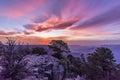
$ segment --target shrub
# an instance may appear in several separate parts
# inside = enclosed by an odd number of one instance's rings
[[[44,55],[48,53],[47,52],[44,48],[40,47],[36,47],[32,49],[32,54]]]

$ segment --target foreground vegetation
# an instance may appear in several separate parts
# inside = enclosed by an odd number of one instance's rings
[[[59,69],[59,73],[56,73],[58,72],[54,70],[55,68],[53,64],[47,65],[48,64],[37,65],[37,66],[39,70],[37,75],[35,75],[38,80],[42,80],[37,77],[42,74],[42,76],[46,76],[48,79],[49,80],[64,80],[67,78],[75,78],[79,75],[81,77],[85,80],[118,80],[117,78],[119,74],[120,73],[118,73],[120,69],[118,64],[115,63],[115,60],[112,52],[110,49],[102,47],[98,48],[92,53],[91,52],[88,56],[84,56],[84,54],[79,55],[81,56],[75,57],[70,54],[70,50],[68,46],[64,41],[60,40],[52,40],[48,46],[51,51],[51,56],[57,59],[58,61],[57,69]],[[45,49],[41,47],[37,47],[30,49],[29,46],[20,46],[23,44],[17,44],[15,40],[13,40],[9,38],[6,39],[8,40],[6,44],[7,45],[0,43],[0,49],[1,59],[0,64],[2,67],[1,74],[1,78],[0,80],[4,79],[2,80],[22,80],[26,78],[28,76],[33,75],[33,73],[29,71],[26,67],[26,66],[28,62],[25,58],[27,55],[35,55],[40,56],[49,55]],[[64,69],[61,71],[60,65]],[[48,71],[49,68],[50,72],[49,73],[45,71],[47,70]],[[65,52],[68,55],[64,56]],[[63,74],[58,74],[61,73]],[[17,45],[17,48],[16,46]]]

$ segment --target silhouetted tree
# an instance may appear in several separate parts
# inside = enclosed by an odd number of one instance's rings
[[[71,61],[74,59],[73,55],[69,54],[67,57],[68,60]]]
[[[52,49],[54,53],[53,52],[52,56],[61,60],[60,63],[61,64],[63,65],[64,69],[63,76],[62,80],[64,80],[68,71],[68,65],[69,61],[66,59],[63,58],[65,57],[61,54],[64,52],[66,53],[70,53],[70,50],[67,44],[68,43],[63,42],[65,41],[59,40],[52,40],[50,43],[50,45],[48,45],[50,49]]]
[[[83,73],[81,72],[84,70],[82,66],[85,65],[85,64],[86,63],[81,61],[81,57],[70,57],[72,58],[68,61],[70,61],[69,65],[69,69],[68,67],[70,73],[74,73],[74,75],[77,75],[75,76],[80,75],[80,77]]]
[[[61,55],[63,54],[57,53],[53,54],[52,55],[52,56],[58,59],[62,59],[65,58]]]
[[[12,80],[20,80],[24,78],[27,74],[27,69],[25,67],[27,63],[25,62],[27,61],[23,61],[24,56],[20,53],[22,52],[16,52],[15,48],[16,46],[16,41],[11,39],[12,38],[7,38],[7,41],[8,39],[6,46],[5,44],[5,49],[3,54],[2,57],[3,57],[1,61],[3,63],[1,63],[3,68],[2,73],[4,78]]]
[[[69,53],[70,51],[69,47],[68,47],[67,43],[63,42],[65,41],[59,40],[52,40],[50,43],[49,48],[53,50],[54,51],[53,56],[59,59],[62,59],[63,58],[62,53],[64,52]]]
[[[3,54],[4,46],[2,42],[0,40],[0,55],[2,55]]]
[[[47,52],[43,47],[36,47],[32,49],[32,54],[44,55],[48,53]]]
[[[65,59],[61,59],[60,62],[60,66],[61,64],[64,68],[64,70],[62,80],[65,80],[66,77],[68,72],[69,66],[69,60]]]
[[[95,52],[89,55],[87,59],[88,59],[89,69],[91,65],[92,70],[91,68],[92,71],[90,71],[91,73],[89,74],[98,74],[100,76],[101,73],[102,77],[106,78],[106,80],[109,80],[109,76],[110,76],[113,70],[115,70],[115,62],[113,54],[111,50],[107,48],[101,47],[102,48],[97,48]],[[93,80],[92,78],[91,80]]]
[[[24,54],[24,56],[30,54],[31,54],[32,50],[31,52],[30,45],[28,44],[22,43],[18,43],[17,47],[17,49],[18,47],[17,52],[21,52],[23,56]]]

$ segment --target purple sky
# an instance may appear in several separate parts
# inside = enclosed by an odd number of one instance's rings
[[[120,0],[0,0],[0,40],[4,42],[5,37],[14,37],[18,39],[16,40],[23,42],[27,42],[31,44],[45,44],[49,43],[50,40],[55,39],[61,39],[66,41],[70,44],[76,44],[80,45],[80,44],[84,45],[105,44],[120,44]]]

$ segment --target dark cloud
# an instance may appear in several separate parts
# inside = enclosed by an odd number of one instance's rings
[[[0,35],[11,35],[20,34],[22,32],[17,32],[11,31],[7,32],[3,31],[0,31]]]
[[[22,25],[27,29],[32,30],[36,30],[36,26],[38,25],[30,24],[25,24],[27,25]]]
[[[49,25],[45,27],[43,26],[45,25],[41,26],[43,25],[39,26],[41,25],[35,25],[37,24],[33,25],[35,24],[30,24],[24,25],[25,28],[31,30],[39,32],[50,30],[57,29],[65,29],[71,26],[77,22],[79,20],[77,19],[73,20],[70,20],[69,22],[69,20],[61,23],[55,24],[57,25],[52,24],[53,26],[49,27]],[[50,24],[50,25],[51,25],[51,24]]]
[[[55,29],[64,29],[69,27],[76,23],[78,20],[71,20],[73,21],[68,21],[57,25],[53,28]]]
[[[48,10],[49,8],[49,13],[53,14],[59,17],[61,15],[62,11],[68,4],[69,3],[68,0],[59,0],[61,1],[57,0],[53,0],[52,5],[51,3],[49,7]],[[72,0],[70,0],[70,1],[71,1]]]
[[[39,27],[35,30],[38,32],[40,32],[50,30],[53,28],[51,27],[47,27],[37,26]]]
[[[45,31],[51,29],[51,27],[44,27],[37,25],[32,24],[31,24],[24,25],[25,28],[29,30],[37,31],[38,32]]]
[[[10,36],[14,35],[19,34],[29,35],[35,33],[32,31],[24,31],[26,30],[20,32],[16,31],[0,31],[0,36]]]
[[[49,18],[47,17],[40,17],[33,20],[34,23],[38,23],[43,22]]]
[[[43,14],[43,15],[35,17],[32,21],[35,23],[41,23],[45,21],[51,17],[52,16],[48,15]]]
[[[78,29],[79,28],[91,27],[95,26],[93,27],[97,26],[95,27],[107,25],[112,23],[117,22],[120,20],[120,8],[119,10],[120,6],[120,5],[118,6],[113,8],[99,15],[93,17],[81,23],[75,27],[73,27],[74,30],[74,28]]]
[[[22,32],[26,35],[34,34],[34,32],[32,31],[24,31]]]

